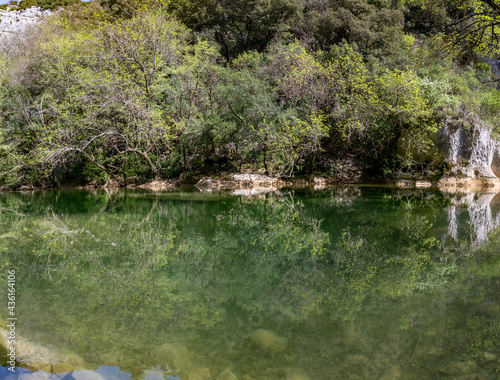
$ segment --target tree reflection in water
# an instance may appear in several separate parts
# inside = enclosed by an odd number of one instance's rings
[[[70,363],[74,368],[94,370],[101,365],[116,365],[141,380],[152,367],[182,378],[194,368],[209,368],[214,377],[228,367],[239,377],[282,379],[296,372],[306,372],[310,378],[398,378],[412,379],[467,375],[493,376],[498,356],[500,301],[497,296],[499,197],[494,194],[445,194],[438,192],[413,192],[368,188],[342,188],[320,192],[291,191],[249,197],[219,194],[181,193],[151,193],[142,191],[44,192],[29,194],[8,194],[0,196],[0,245],[2,272],[14,268],[19,275],[18,312],[22,317],[22,334],[28,343],[53,350],[55,362]],[[260,327],[289,342],[285,351],[266,351],[249,337]],[[31,349],[19,353],[19,360],[32,368],[40,364]]]

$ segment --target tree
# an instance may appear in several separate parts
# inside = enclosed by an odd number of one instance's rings
[[[288,30],[300,13],[302,4],[300,0],[224,0],[220,1],[210,0],[174,0],[171,5],[174,15],[180,19],[186,26],[205,37],[211,35],[220,46],[222,56],[229,62],[243,52],[251,50],[263,52],[270,42]]]
[[[313,172],[317,154],[322,151],[322,146],[321,141],[328,135],[329,127],[325,122],[325,116],[319,113],[313,113],[305,120],[288,117],[284,117],[265,124],[258,131],[264,147],[264,166],[267,174],[269,168],[275,174],[291,176],[298,171],[302,171]],[[309,162],[309,168],[304,167]]]
[[[390,51],[392,45],[401,37],[403,22],[403,14],[400,7],[393,7],[389,1],[349,0],[310,0],[304,2],[303,17],[302,22],[295,24],[292,29],[295,36],[301,41],[307,45],[327,51],[333,44],[339,44],[343,41],[350,43],[357,43],[360,51],[364,54],[372,54],[381,55]]]
[[[428,0],[412,0],[408,2],[411,7],[424,10],[432,15],[440,14],[442,19],[444,9],[448,17],[448,21],[442,30],[445,36],[445,46],[450,50],[465,52],[474,52],[478,54],[485,55],[494,56],[500,53],[500,4],[495,0],[469,0],[465,1],[451,0],[430,1]]]
[[[99,0],[99,5],[103,7],[106,11],[107,15],[114,19],[129,19],[134,17],[143,12],[152,11],[156,12],[164,10],[168,4],[168,0]]]
[[[169,149],[173,125],[154,102],[153,88],[159,72],[167,70],[178,62],[183,48],[184,29],[177,23],[158,14],[146,13],[121,23],[105,24],[93,32],[86,31],[62,36],[42,45],[44,56],[37,70],[40,76],[39,85],[45,89],[33,104],[38,110],[32,123],[38,125],[37,143],[34,152],[35,158],[46,166],[48,173],[72,159],[81,157],[93,164],[113,178],[122,182],[126,177],[130,162],[143,162],[149,169],[151,177],[156,177],[161,166],[162,157]]]

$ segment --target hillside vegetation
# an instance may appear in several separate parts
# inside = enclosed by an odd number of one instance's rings
[[[452,119],[465,125],[476,119],[494,128],[499,120],[500,98],[496,80],[484,58],[495,57],[499,50],[500,4],[494,0],[272,0],[146,0],[105,0],[83,3],[67,0],[22,0],[18,7],[64,8],[21,39],[0,38],[0,184],[14,187],[22,185],[47,186],[69,183],[104,182],[112,178],[122,185],[133,180],[176,177],[183,173],[210,174],[232,171],[258,171],[281,176],[339,173],[346,162],[375,177],[390,173],[416,173],[441,176],[448,169],[433,140],[445,121]]]

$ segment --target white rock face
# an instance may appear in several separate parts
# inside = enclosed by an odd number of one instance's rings
[[[460,176],[464,175],[469,178],[500,178],[500,142],[495,137],[493,131],[478,120],[473,119],[471,127],[466,128],[462,125],[450,125],[446,122],[441,130],[442,140],[446,142],[439,144],[443,147],[442,151],[446,157],[446,161],[452,165],[451,174]]]
[[[23,32],[26,28],[39,22],[45,17],[49,16],[52,12],[49,10],[43,10],[40,8],[33,7],[23,10],[15,10],[9,7],[7,11],[0,10],[0,36],[5,36],[9,34]]]

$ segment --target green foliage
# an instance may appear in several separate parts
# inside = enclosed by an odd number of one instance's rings
[[[129,19],[143,12],[154,11],[158,11],[162,12],[169,4],[169,0],[99,0],[99,5],[103,7],[108,15],[113,19]]]
[[[500,31],[498,24],[500,19],[500,8],[497,1],[491,0],[469,0],[465,1],[449,0],[430,1],[426,0],[413,0],[408,2],[409,8],[407,15],[409,29],[431,35],[438,35],[438,39],[448,50],[465,58],[469,58],[475,54],[495,56],[499,53],[500,49],[499,39]],[[439,32],[445,30],[444,36],[439,36]]]
[[[77,4],[81,2],[81,0],[21,0],[19,3],[19,9],[25,9],[33,7],[31,6],[43,8],[44,10],[49,9],[54,9],[60,7],[65,7],[73,4]]]
[[[485,94],[481,107],[482,113],[489,117],[493,119],[497,121],[500,114],[500,91],[493,89]]]
[[[379,174],[389,171],[412,171],[439,167],[442,160],[432,143],[445,118],[462,118],[462,114],[475,113],[492,126],[498,119],[497,93],[489,66],[474,57],[475,49],[467,48],[468,55],[444,56],[438,48],[456,33],[469,30],[461,25],[471,8],[482,14],[478,25],[495,19],[495,8],[480,0],[462,4],[449,0],[431,4],[426,0],[405,2],[369,1],[304,2],[300,0],[236,2],[212,2],[189,0],[139,2],[126,0],[65,4],[65,9],[50,19],[30,41],[3,45],[0,75],[0,127],[3,133],[0,180],[5,184],[51,184],[72,181],[80,174],[103,181],[102,174],[123,184],[130,175],[144,179],[190,172],[213,173],[249,168],[289,175],[312,173],[317,167],[330,173],[332,160],[347,158]],[[442,25],[460,20],[445,36],[438,33]]]
[[[391,7],[390,2],[383,1],[375,2],[364,0],[318,1],[309,1],[304,9],[304,15],[302,23],[297,26],[294,31],[299,38],[323,50],[328,50],[332,45],[339,44],[345,41],[349,43],[356,43],[363,54],[371,54],[379,56],[386,55],[391,51],[393,45],[402,37],[402,24],[403,13],[396,7]]]
[[[243,52],[251,50],[263,52],[272,40],[279,37],[289,29],[297,18],[303,5],[300,0],[277,0],[273,1],[259,0],[224,0],[220,1],[190,0],[174,0],[171,5],[172,13],[177,17],[189,28],[197,32],[202,36],[211,35],[221,48],[221,55],[229,62]]]
[[[306,121],[285,118],[266,123],[258,132],[263,144],[266,148],[264,162],[266,171],[270,170],[274,174],[292,176],[295,171],[303,171],[306,163],[310,162],[309,172],[313,172],[315,159],[317,154],[322,151],[321,144],[321,140],[327,136],[329,127],[325,123],[325,115],[313,113]]]

